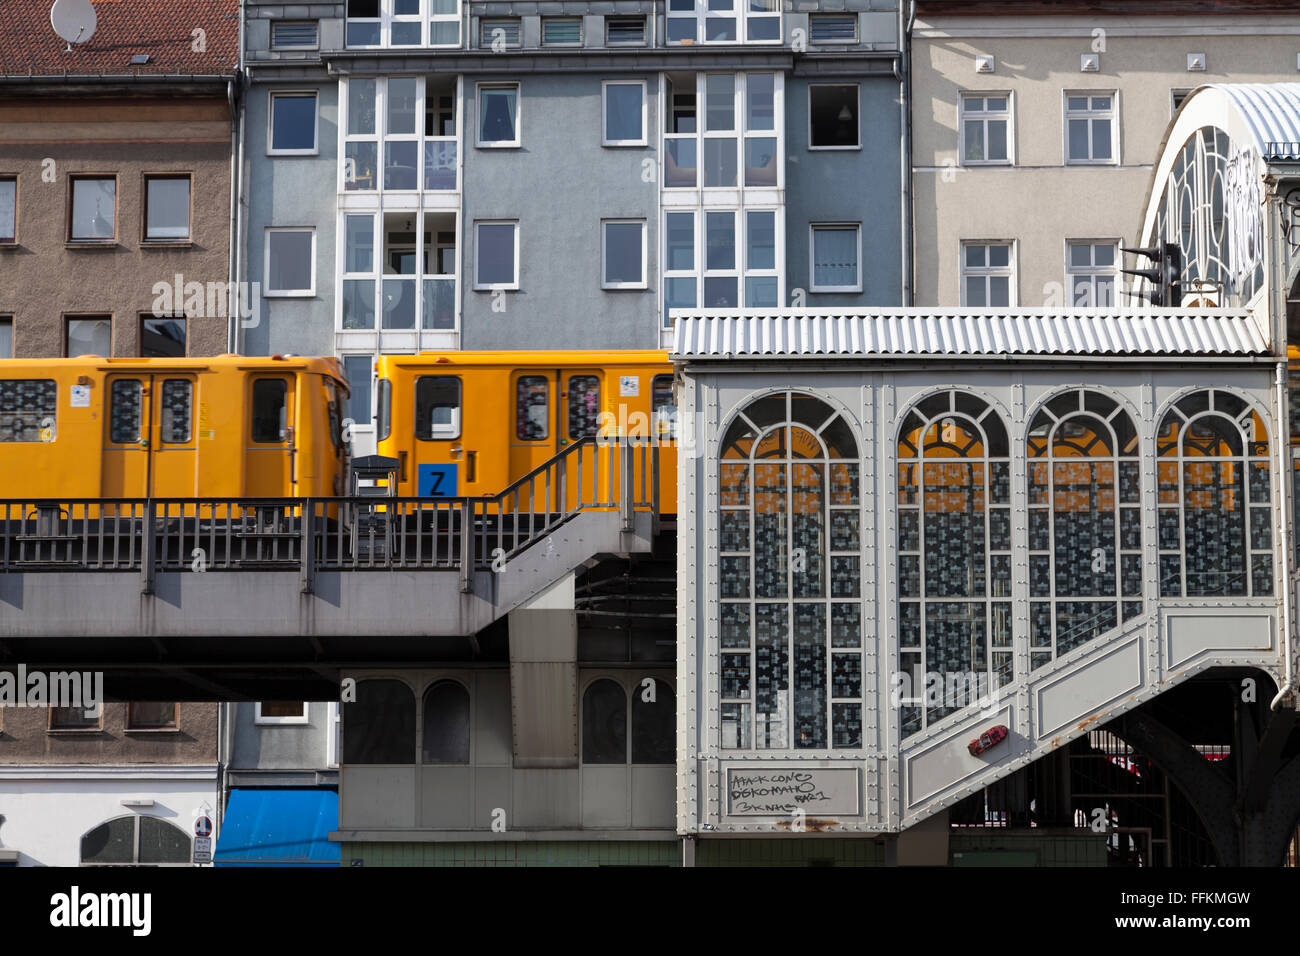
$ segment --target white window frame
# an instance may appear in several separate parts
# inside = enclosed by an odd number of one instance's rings
[[[1095,90],[1062,90],[1062,130],[1063,164],[1067,166],[1119,166],[1121,153],[1119,118],[1119,89],[1097,89]],[[1092,120],[1109,118],[1111,129],[1112,157],[1104,159],[1071,159],[1069,149],[1069,123],[1071,119],[1083,119],[1088,121],[1089,146],[1090,155],[1092,151]],[[1108,96],[1112,102],[1108,117],[1106,111],[1096,111],[1091,109],[1091,99],[1095,96]],[[1089,97],[1089,109],[1081,111],[1070,111],[1068,103],[1072,97]]]
[[[1012,91],[982,90],[962,90],[959,95],[958,134],[958,157],[960,166],[1012,166],[1016,165],[1015,146],[1015,103]],[[967,119],[984,120],[984,134],[985,152],[987,157],[988,131],[988,120],[1005,120],[1007,127],[1006,133],[1007,153],[1006,159],[987,159],[973,160],[967,158],[965,130]],[[986,100],[993,97],[1005,97],[1007,102],[1005,113],[985,110],[976,115],[968,114],[966,106],[967,99],[977,99]]]
[[[661,187],[664,191],[674,194],[685,194],[689,189],[699,192],[724,191],[729,195],[737,191],[771,191],[785,189],[785,159],[786,155],[784,89],[783,75],[780,71],[752,70],[733,72],[714,70],[703,70],[695,72],[695,132],[678,134],[665,132],[671,120],[671,105],[668,101],[666,81],[661,90],[665,114],[660,123],[661,163],[667,154],[667,144],[672,141],[694,139],[696,146],[696,180],[694,185]],[[775,185],[745,186],[745,141],[751,138],[775,138],[777,142],[777,181]],[[707,130],[707,76],[728,75],[733,79],[733,103],[734,127],[729,130]],[[749,129],[748,76],[754,73],[774,75],[774,129]],[[736,184],[732,186],[705,185],[705,144],[710,139],[732,139],[735,143]]]
[[[474,279],[472,287],[475,291],[492,292],[500,290],[514,291],[519,289],[520,265],[520,224],[518,219],[484,219],[473,221],[474,265]],[[479,282],[480,251],[479,246],[479,227],[483,225],[510,225],[514,228],[513,273],[513,281],[509,283],[493,283],[483,284]]]
[[[426,46],[436,49],[462,48],[465,40],[464,34],[463,9],[462,0],[456,0],[456,12],[452,14],[439,14],[434,12],[435,7],[433,0],[424,0],[423,12],[427,13],[424,39]],[[453,22],[457,24],[457,42],[453,44],[433,43],[433,23]]]
[[[1177,102],[1180,96],[1185,100],[1193,92],[1193,88],[1178,87],[1170,89],[1170,117],[1176,114],[1180,104]]]
[[[317,262],[317,232],[315,226],[277,226],[264,228],[264,249],[263,298],[284,298],[299,297],[310,298],[316,296]],[[271,272],[271,249],[270,234],[275,232],[309,232],[311,236],[311,259],[310,263],[311,285],[308,289],[285,290],[274,290],[269,287],[269,279]]]
[[[422,77],[407,75],[395,75],[384,78],[382,102],[384,112],[376,117],[381,126],[377,167],[377,189],[381,192],[393,193],[408,196],[422,192],[423,180],[423,134],[425,118],[425,84]],[[393,80],[409,80],[415,83],[415,93],[413,133],[392,133],[389,128],[390,89]],[[410,189],[389,188],[386,183],[387,157],[387,146],[391,143],[415,143],[415,186]]]
[[[267,145],[266,154],[270,156],[306,156],[319,154],[320,140],[319,126],[320,122],[319,90],[300,89],[296,90],[284,89],[268,90],[267,131]],[[274,145],[274,128],[275,100],[282,98],[302,98],[310,95],[313,103],[313,146],[309,149],[277,149]]]
[[[262,712],[262,702],[255,703],[255,725],[264,726],[289,725],[307,725],[310,719],[309,702],[303,702],[303,711],[300,716],[288,717],[264,716]]]
[[[607,290],[644,290],[648,288],[647,272],[648,268],[647,223],[645,219],[601,219],[601,257],[600,272],[601,288]],[[638,224],[641,228],[640,242],[641,258],[640,280],[636,282],[608,282],[606,276],[607,254],[607,233],[606,226],[613,224]]]
[[[1065,303],[1067,307],[1075,307],[1075,279],[1090,279],[1091,296],[1094,301],[1087,307],[1102,308],[1118,308],[1121,291],[1120,254],[1119,250],[1120,240],[1115,238],[1090,239],[1084,238],[1066,239],[1064,245],[1065,285],[1066,292]],[[1109,267],[1075,267],[1071,265],[1070,249],[1072,245],[1086,245],[1093,248],[1089,256],[1095,259],[1095,246],[1112,246],[1114,250],[1113,264]],[[1096,300],[1096,278],[1110,278],[1112,282],[1112,301],[1107,305],[1100,305]]]
[[[490,149],[521,148],[522,136],[522,83],[518,81],[503,82],[478,81],[475,86],[475,148]],[[482,91],[486,89],[507,89],[512,87],[516,93],[515,135],[513,140],[485,142],[481,140],[482,126]]]
[[[817,82],[808,84],[808,130],[807,147],[809,151],[862,151],[861,83],[857,80],[845,82]],[[854,86],[857,102],[855,115],[857,130],[857,144],[853,146],[818,146],[813,144],[812,109],[812,89],[819,87],[847,87]]]
[[[334,769],[339,768],[341,748],[341,708],[338,701],[330,701],[328,707],[326,722],[326,768]]]
[[[862,228],[860,222],[817,222],[809,224],[809,292],[814,293],[859,293],[863,291],[862,276]],[[850,227],[854,230],[856,243],[856,281],[853,285],[835,286],[818,286],[815,280],[815,235],[818,230],[833,231],[847,231]]]
[[[370,49],[386,49],[411,50],[423,48],[445,49],[462,47],[464,43],[463,0],[456,0],[456,12],[452,14],[435,14],[433,0],[420,0],[419,12],[415,14],[396,15],[393,0],[380,0],[378,18],[351,18],[346,16],[346,2],[343,11],[344,41],[345,49],[361,50]],[[363,23],[377,23],[379,28],[379,43],[362,45],[347,43],[347,25],[352,22]],[[392,45],[392,26],[395,22],[408,23],[417,21],[421,23],[420,40],[415,44]],[[433,43],[432,23],[455,21],[458,25],[458,41],[454,44]]]
[[[761,45],[781,45],[784,39],[783,4],[778,2],[776,11],[749,11],[749,0],[735,0],[732,11],[709,11],[708,0],[696,0],[692,11],[673,11],[665,8],[665,42],[668,46],[677,47],[684,45],[708,45],[712,46],[748,44]],[[779,25],[777,38],[766,40],[748,40],[748,21],[751,16],[757,19],[775,19]],[[692,20],[696,21],[696,33],[692,44],[683,44],[681,40],[668,41],[667,36],[667,21]],[[706,40],[708,20],[733,19],[736,25],[735,40]]]
[[[602,138],[601,143],[603,147],[643,147],[648,145],[647,132],[648,102],[648,95],[647,84],[645,80],[603,80],[602,85],[601,112]],[[641,115],[640,138],[633,140],[614,140],[607,137],[606,123],[608,118],[607,91],[611,85],[634,86],[641,86]]]
[[[966,300],[966,280],[968,276],[982,276],[986,278],[1004,275],[1008,277],[1008,308],[1018,307],[1018,279],[1017,275],[1018,245],[1016,239],[981,239],[961,240],[959,244],[958,278],[959,284],[959,300],[962,308],[1003,308],[999,306],[969,306]],[[992,246],[1005,245],[1009,247],[1008,256],[1008,265],[1004,267],[967,267],[965,253],[967,246]],[[986,294],[989,287],[986,281]]]

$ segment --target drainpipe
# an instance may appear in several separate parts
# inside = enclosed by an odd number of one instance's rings
[[[1290,553],[1296,531],[1293,527],[1291,536],[1282,535],[1281,575],[1282,597],[1282,639],[1285,667],[1285,679],[1283,685],[1270,704],[1270,709],[1276,711],[1285,697],[1293,691],[1296,683],[1293,664],[1292,615],[1293,597]],[[1277,359],[1275,375],[1277,436],[1275,440],[1279,489],[1278,500],[1282,512],[1279,526],[1284,529],[1290,525],[1289,500],[1287,483],[1290,473],[1287,457],[1290,447],[1286,413],[1287,359]]]
[[[911,34],[915,19],[915,0],[906,3],[906,17],[904,13],[905,2],[899,1],[899,13],[900,69],[895,73],[900,82],[900,120],[901,136],[900,145],[901,181],[901,303],[905,308],[913,305],[912,174],[911,64],[910,49]]]
[[[239,85],[237,98],[238,108],[232,134],[237,141],[237,148],[232,149],[232,160],[235,170],[232,180],[232,199],[233,213],[231,242],[234,248],[232,277],[232,287],[234,291],[234,301],[229,309],[228,351],[234,354],[242,354],[242,317],[239,307],[244,298],[241,292],[241,284],[244,280],[243,210],[245,205],[243,168],[244,162],[246,99],[243,88],[245,77],[245,10],[246,0],[240,0],[236,81]],[[251,309],[257,309],[250,292],[248,299]]]
[[[231,289],[238,290],[234,284],[238,267],[237,217],[238,209],[238,108],[234,88],[234,79],[227,83],[228,104],[231,114],[230,202],[228,240],[229,244],[228,261],[228,279],[231,283]],[[238,294],[235,290],[228,300],[227,335],[227,352],[233,353],[236,338],[238,303]]]

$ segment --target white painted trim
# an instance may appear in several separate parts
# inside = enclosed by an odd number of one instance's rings
[[[473,287],[475,291],[518,290],[520,273],[520,220],[485,219],[487,220],[473,220],[474,272]],[[479,244],[479,225],[511,225],[513,229],[514,244],[513,257],[513,280],[508,283],[480,283],[478,278],[480,261]]]
[[[982,90],[973,89],[959,91],[957,124],[958,140],[957,167],[1012,167],[1016,166],[1015,133],[1015,102],[1013,90]],[[1005,96],[1007,100],[1006,118],[1007,126],[1007,158],[1002,160],[967,160],[965,152],[965,124],[967,117],[965,103],[967,98],[987,98]],[[991,116],[986,112],[978,118],[987,120]],[[987,154],[987,122],[985,128],[985,145]],[[994,116],[993,119],[1001,119],[1001,116]],[[977,118],[972,114],[971,119]]]
[[[44,765],[0,766],[0,780],[146,780],[157,779],[180,780],[207,780],[216,778],[220,767],[216,764],[184,765],[138,765],[116,766],[64,764]]]
[[[1062,93],[1062,158],[1064,166],[1105,166],[1120,167],[1122,163],[1120,136],[1120,103],[1119,90],[1115,88],[1073,88],[1063,88]],[[1112,157],[1108,159],[1071,159],[1069,153],[1069,122],[1072,117],[1068,104],[1069,98],[1083,96],[1089,98],[1089,109],[1076,112],[1075,118],[1085,119],[1089,121],[1089,144],[1091,148],[1091,120],[1103,118],[1091,109],[1091,97],[1103,95],[1110,97],[1112,102],[1110,113]]]
[[[1004,38],[1049,38],[1078,37],[1091,39],[1099,27],[1110,37],[1167,37],[1172,38],[1232,36],[1294,36],[1300,29],[1300,16],[1278,15],[1243,17],[1239,15],[1201,16],[1167,16],[1155,15],[1129,16],[1117,14],[1108,16],[938,17],[916,20],[912,33],[913,39]]]
[[[863,291],[862,276],[862,226],[860,222],[818,222],[809,224],[809,293],[859,293]],[[830,231],[844,231],[850,227],[854,230],[856,241],[856,283],[848,286],[818,286],[815,282],[815,234],[818,229]]]
[[[263,726],[296,725],[300,726],[309,724],[309,705],[306,701],[302,703],[302,715],[285,717],[267,716],[262,715],[262,702],[255,703],[255,725]]]

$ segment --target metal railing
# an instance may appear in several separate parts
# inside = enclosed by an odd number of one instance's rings
[[[144,591],[151,592],[155,573],[172,571],[299,570],[307,591],[317,570],[459,570],[464,591],[474,570],[498,568],[585,510],[620,511],[623,531],[632,531],[635,511],[659,512],[659,444],[652,439],[589,438],[569,446],[495,496],[446,498],[390,497],[291,498],[0,499],[0,572],[79,571],[137,571],[144,576]]]

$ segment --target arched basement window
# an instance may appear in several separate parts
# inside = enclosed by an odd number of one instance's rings
[[[356,684],[356,700],[342,704],[344,764],[415,764],[416,724],[415,695],[405,683],[390,679],[365,679]]]
[[[453,680],[439,680],[427,689],[423,701],[423,764],[468,764],[470,760],[470,696],[464,686]]]
[[[165,820],[150,816],[123,816],[108,821],[85,834],[81,839],[81,865],[187,865],[191,863],[191,840],[186,832]]]
[[[891,693],[896,694],[903,737],[920,730],[923,725],[976,702],[1012,679],[1010,470],[1006,427],[986,401],[955,389],[927,397],[906,414],[898,440],[898,509],[899,675]]]
[[[823,400],[797,392],[782,392],[757,399],[736,416],[722,442],[720,469],[720,556],[721,732],[723,748],[761,750],[855,748],[862,746],[862,670],[859,464],[857,443],[851,425]]]
[[[600,679],[591,683],[584,692],[582,716],[582,763],[587,764],[627,764],[627,699],[623,686],[611,679]]]
[[[1262,418],[1242,399],[1226,391],[1206,389],[1188,395],[1176,403],[1163,417],[1157,439],[1159,510],[1160,588],[1162,597],[1273,595],[1272,519],[1269,489],[1268,434]]]
[[[1142,613],[1139,440],[1132,418],[1112,399],[1096,391],[1073,389],[1053,397],[1033,418],[1027,440],[1028,466],[1031,626],[1031,668],[1038,667]]]

